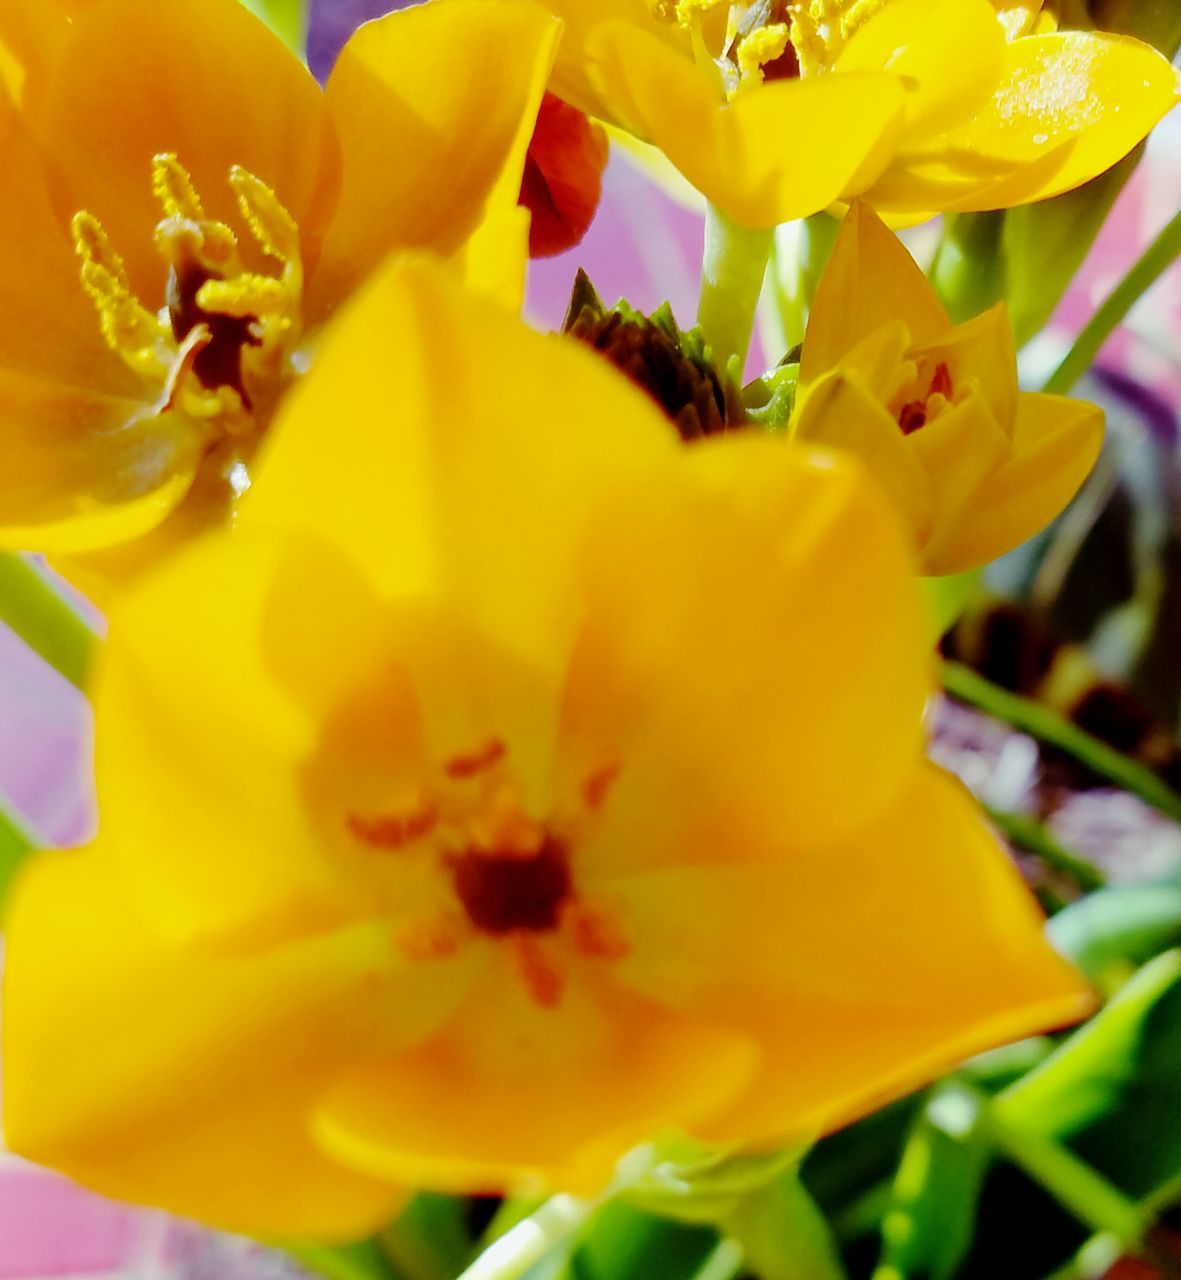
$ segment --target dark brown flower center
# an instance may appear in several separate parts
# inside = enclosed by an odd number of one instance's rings
[[[484,933],[502,935],[517,931],[541,932],[556,929],[563,906],[571,896],[572,886],[567,849],[556,837],[547,834],[538,850],[531,855],[489,853],[473,850],[448,860],[456,893],[472,924]]]
[[[172,332],[178,343],[183,342],[197,325],[204,325],[210,336],[193,361],[192,370],[203,386],[211,391],[227,385],[241,395],[245,408],[251,409],[250,401],[243,383],[242,352],[244,345],[259,346],[261,341],[252,328],[258,323],[258,316],[240,317],[206,311],[198,302],[198,295],[203,285],[212,280],[225,279],[194,262],[186,262],[170,270],[166,296]]]

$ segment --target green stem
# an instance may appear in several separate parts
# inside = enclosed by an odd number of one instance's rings
[[[22,555],[0,552],[0,622],[4,623],[39,656],[75,686],[84,689],[96,640],[95,634],[65,597],[37,565]]]
[[[1160,779],[1152,770],[1132,760],[1080,728],[1055,711],[999,687],[962,664],[945,661],[942,666],[943,686],[948,693],[1035,737],[1068,753],[1081,763],[1126,791],[1136,795],[1159,812],[1177,822],[1181,822],[1181,796]]]
[[[314,1272],[328,1280],[393,1280],[395,1273],[384,1261],[378,1247],[368,1242],[355,1245],[335,1246],[285,1242],[280,1247],[305,1268]]]
[[[596,1202],[579,1200],[567,1195],[557,1195],[548,1200],[534,1213],[513,1227],[479,1255],[457,1280],[517,1280],[555,1248],[568,1241],[583,1224],[597,1206]]]
[[[1066,394],[1089,368],[1104,343],[1147,289],[1156,281],[1181,253],[1181,213],[1177,213],[1170,221],[1103,303],[1078,336],[1068,354],[1046,383],[1044,391],[1054,394]]]
[[[997,1149],[1027,1173],[1090,1230],[1115,1237],[1127,1251],[1138,1252],[1153,1214],[1131,1199],[1066,1147],[1055,1141],[1005,1123],[985,1101],[982,1105],[982,1120],[988,1136]]]
[[[697,319],[717,366],[724,370],[732,357],[736,357],[741,367],[745,362],[773,239],[773,229],[750,230],[741,226],[711,204],[707,210],[701,291]]]
[[[1089,861],[1067,849],[1057,841],[1044,825],[1028,815],[1002,811],[983,804],[984,812],[995,827],[1012,842],[1028,852],[1035,854],[1051,867],[1068,875],[1080,888],[1089,891],[1101,888],[1106,884],[1106,876]]]
[[[23,860],[39,843],[38,838],[6,807],[0,802],[0,903],[4,899],[16,869]]]

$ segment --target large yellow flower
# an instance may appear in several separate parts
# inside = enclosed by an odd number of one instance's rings
[[[318,328],[387,252],[406,245],[455,255],[496,199],[515,207],[526,148],[560,24],[539,8],[490,6],[463,0],[398,12],[355,33],[323,92],[283,44],[234,0],[3,1],[0,11],[0,160],[8,193],[0,213],[0,544],[60,554],[109,550],[95,562],[111,574],[158,552],[193,528],[223,519],[249,481],[252,454],[285,388],[310,359]],[[324,448],[332,449],[332,423],[324,424]]]
[[[923,274],[903,245],[864,203],[857,202],[849,212],[816,294],[801,355],[799,394],[790,427],[794,439],[847,449],[858,454],[887,490],[912,531],[925,573],[940,576],[979,566],[1025,541],[1061,512],[1090,472],[1102,444],[1103,416],[1098,406],[1068,398],[1019,391],[1013,338],[1005,304],[954,327]]]
[[[966,1054],[1082,1014],[1090,998],[1078,976],[1046,946],[1032,901],[960,786],[923,762],[921,718],[931,679],[909,548],[889,508],[853,462],[750,435],[682,447],[656,407],[600,360],[567,339],[535,335],[496,305],[458,297],[442,269],[406,262],[383,271],[331,331],[315,369],[288,401],[234,535],[213,533],[120,598],[97,697],[100,838],[89,850],[39,855],[20,877],[7,927],[4,1020],[5,1137],[12,1148],[106,1191],[252,1231],[345,1234],[380,1220],[399,1180],[448,1189],[498,1189],[529,1173],[584,1186],[631,1144],[677,1125],[707,1138],[764,1143],[824,1130],[913,1087]]]
[[[1123,157],[1178,99],[1178,76],[1159,53],[1136,40],[1092,32],[1048,32],[1031,0],[881,0],[545,0],[567,23],[555,73],[554,90],[575,104],[655,144],[695,187],[737,222],[750,227],[767,227],[861,194],[883,212],[911,221],[935,211],[1001,208],[1046,197],[1083,183]]]

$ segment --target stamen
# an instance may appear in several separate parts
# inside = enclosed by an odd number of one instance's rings
[[[453,757],[445,763],[444,770],[448,777],[458,780],[467,780],[487,771],[504,758],[507,752],[505,743],[498,739],[492,739],[476,752],[470,754]]]
[[[348,814],[347,825],[349,832],[369,846],[385,851],[398,850],[428,835],[437,824],[438,814],[435,809],[428,807],[410,813],[387,815],[372,819],[356,814]]]
[[[166,217],[198,222],[205,220],[205,213],[189,172],[180,164],[176,155],[172,153],[163,153],[155,156],[152,161],[151,182],[153,193],[163,208]]]
[[[263,390],[263,407],[273,404],[278,383],[294,374],[303,276],[297,225],[269,186],[238,165],[228,177],[249,228],[265,254],[283,264],[279,278],[245,271],[239,258],[237,237],[228,225],[208,218],[190,173],[173,153],[160,153],[151,160],[151,186],[164,214],[153,235],[155,247],[170,267],[164,311],[155,316],[132,294],[127,269],[97,219],[84,210],[74,216],[70,227],[82,263],[81,282],[97,308],[104,338],[126,363],[163,392],[156,410],[173,409],[200,420],[216,421],[228,435],[256,430],[254,391]]]
[[[97,310],[102,334],[110,347],[137,373],[155,383],[163,383],[168,375],[170,362],[164,354],[168,338],[167,331],[158,318],[146,309],[132,293],[124,261],[114,249],[101,223],[87,211],[79,211],[71,221],[71,231],[76,251],[82,260],[81,281]]]
[[[618,913],[582,902],[574,902],[564,915],[563,923],[569,926],[574,947],[581,954],[589,958],[612,960],[621,959],[631,953],[631,944]]]
[[[546,955],[540,942],[528,933],[519,933],[510,938],[510,952],[518,972],[531,998],[542,1007],[553,1008],[559,1005],[564,990],[565,982],[562,972]]]
[[[612,764],[601,769],[589,776],[583,784],[583,798],[588,807],[593,810],[601,808],[612,785],[618,776],[621,768],[616,764]]]

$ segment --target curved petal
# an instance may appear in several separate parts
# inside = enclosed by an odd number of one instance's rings
[[[1018,388],[1016,351],[1007,306],[999,302],[987,311],[962,324],[948,330],[936,340],[916,345],[911,354],[916,358],[925,356],[931,367],[940,362],[947,362],[956,388],[976,384],[996,423],[1005,433],[1011,433],[1016,413]]]
[[[621,123],[610,89],[596,83],[589,48],[594,29],[604,23],[619,23],[633,28],[659,41],[688,63],[694,60],[689,33],[676,22],[663,20],[656,16],[656,7],[648,0],[552,0],[545,0],[546,8],[563,20],[563,32],[549,88],[557,95],[586,113],[616,124]]]
[[[341,141],[343,170],[341,194],[309,305],[315,317],[350,290],[395,247],[429,248],[445,254],[455,251],[476,226],[499,185],[508,207],[516,206],[525,156],[561,26],[539,6],[468,0],[449,0],[406,9],[361,27],[346,45],[328,81],[326,100]]]
[[[903,88],[898,78],[884,73],[861,72],[772,83],[725,103],[710,76],[651,35],[620,23],[598,25],[587,40],[594,78],[615,105],[615,114],[632,132],[658,146],[691,183],[736,221],[751,227],[767,227],[820,210],[846,192],[851,183],[866,184],[884,168],[893,150],[903,104]]]
[[[146,4],[141,0],[107,0],[76,17],[60,57],[30,107],[30,125],[52,160],[55,206],[64,227],[77,209],[87,208],[103,222],[117,251],[125,257],[134,287],[150,309],[163,297],[165,265],[153,249],[152,232],[162,215],[151,189],[151,160],[158,153],[174,151],[190,173],[210,215],[241,229],[241,217],[227,179],[232,165],[240,164],[270,185],[299,224],[306,259],[314,258],[317,235],[336,196],[332,130],[320,91],[308,72],[275,35],[235,0],[171,0],[166,4]],[[247,256],[254,252],[243,235]]]
[[[251,955],[185,952],[157,937],[126,899],[116,866],[93,853],[41,855],[22,874],[8,914],[4,986],[4,1132],[11,1150],[53,1166],[105,1194],[159,1206],[251,1234],[354,1238],[386,1221],[401,1196],[390,1184],[358,1174],[322,1153],[310,1139],[309,1118],[316,1099],[367,1043],[373,1007],[372,986],[388,963],[388,946],[377,928],[330,934]]]
[[[0,201],[0,369],[79,389],[88,396],[139,398],[143,386],[107,347],[101,334],[98,316],[80,281],[79,264],[72,245],[68,222],[54,210],[46,185],[42,153],[16,108],[0,93],[0,164],[10,191],[21,196]]]
[[[915,345],[934,342],[951,328],[951,322],[934,291],[908,250],[864,201],[854,201],[847,214],[813,300],[801,356],[800,379],[804,386],[837,367],[854,346],[886,325],[904,321]]]
[[[973,495],[969,515],[949,539],[939,558],[944,567],[931,570],[943,574],[986,562],[1024,542],[1048,524],[1067,506],[1094,466],[1103,441],[1103,413],[1097,406],[1063,397],[1024,393],[1019,396],[1012,458],[983,482]]]
[[[786,848],[772,861],[741,867],[723,865],[618,877],[611,886],[629,914],[634,954],[618,962],[619,977],[652,1000],[738,1028],[746,1028],[765,1051],[764,1066],[739,1107],[706,1135],[724,1140],[779,1139],[825,1132],[915,1088],[973,1053],[1080,1018],[1094,1001],[1081,976],[1048,946],[1036,906],[1011,862],[986,828],[974,803],[960,785],[929,765],[921,765],[890,807],[870,824],[831,843]]]
[[[91,551],[155,529],[183,500],[191,486],[204,444],[198,427],[173,415],[153,415],[134,402],[75,391],[0,368],[0,546],[55,553]]]
[[[1165,58],[1150,46],[1130,38],[1092,32],[1068,31],[1024,37],[1007,45],[1005,70],[988,106],[966,124],[948,131],[936,144],[956,169],[962,156],[970,172],[973,156],[1006,162],[1009,171],[1003,182],[989,182],[940,207],[964,211],[1001,208],[1042,199],[1072,189],[1109,168],[1137,145],[1181,96],[1181,80]]]
[[[977,566],[960,562],[957,540],[966,527],[979,525],[981,517],[976,498],[982,485],[1004,467],[1014,453],[1015,445],[995,421],[981,392],[973,389],[964,400],[905,437],[905,444],[929,477],[934,509],[931,535],[924,548],[922,558],[924,574],[939,576]]]
[[[58,52],[67,34],[67,5],[37,0],[8,0],[0,9],[0,84],[14,102],[22,102],[30,75],[35,79],[44,72]]]
[[[571,667],[561,731],[562,764],[580,779],[590,764],[614,763],[617,773],[586,848],[586,865],[601,868],[763,857],[768,848],[855,826],[888,802],[907,775],[918,747],[930,672],[910,541],[888,503],[853,460],[777,440],[732,436],[696,444],[684,457],[682,479],[666,478],[604,506],[588,537],[582,577],[587,620]]]
[[[835,63],[834,71],[887,71],[907,81],[903,136],[910,145],[970,119],[987,98],[1003,69],[1005,46],[1004,33],[989,0],[891,0],[855,33]]]
[[[314,368],[293,394],[268,437],[257,483],[241,513],[242,528],[270,525],[309,529],[361,565],[381,595],[448,600],[491,643],[544,671],[562,665],[581,607],[573,595],[573,565],[587,518],[604,497],[680,456],[681,445],[666,419],[642,393],[598,357],[571,340],[537,334],[496,304],[465,295],[451,272],[425,261],[404,261],[385,268],[328,331]]]
[[[793,418],[792,437],[803,442],[845,450],[857,456],[873,477],[885,489],[912,534],[920,552],[930,535],[933,513],[932,482],[907,445],[899,425],[881,403],[873,398],[855,375],[838,372],[824,378],[808,391]]]
[[[758,1061],[748,1036],[668,1012],[619,988],[590,980],[569,982],[557,1008],[539,1008],[507,974],[461,1009],[445,1031],[416,1050],[353,1073],[329,1096],[319,1114],[315,1133],[329,1152],[376,1177],[404,1179],[459,1192],[497,1188],[533,1174],[582,1190],[598,1189],[622,1153],[655,1134],[717,1113],[750,1079]]]

